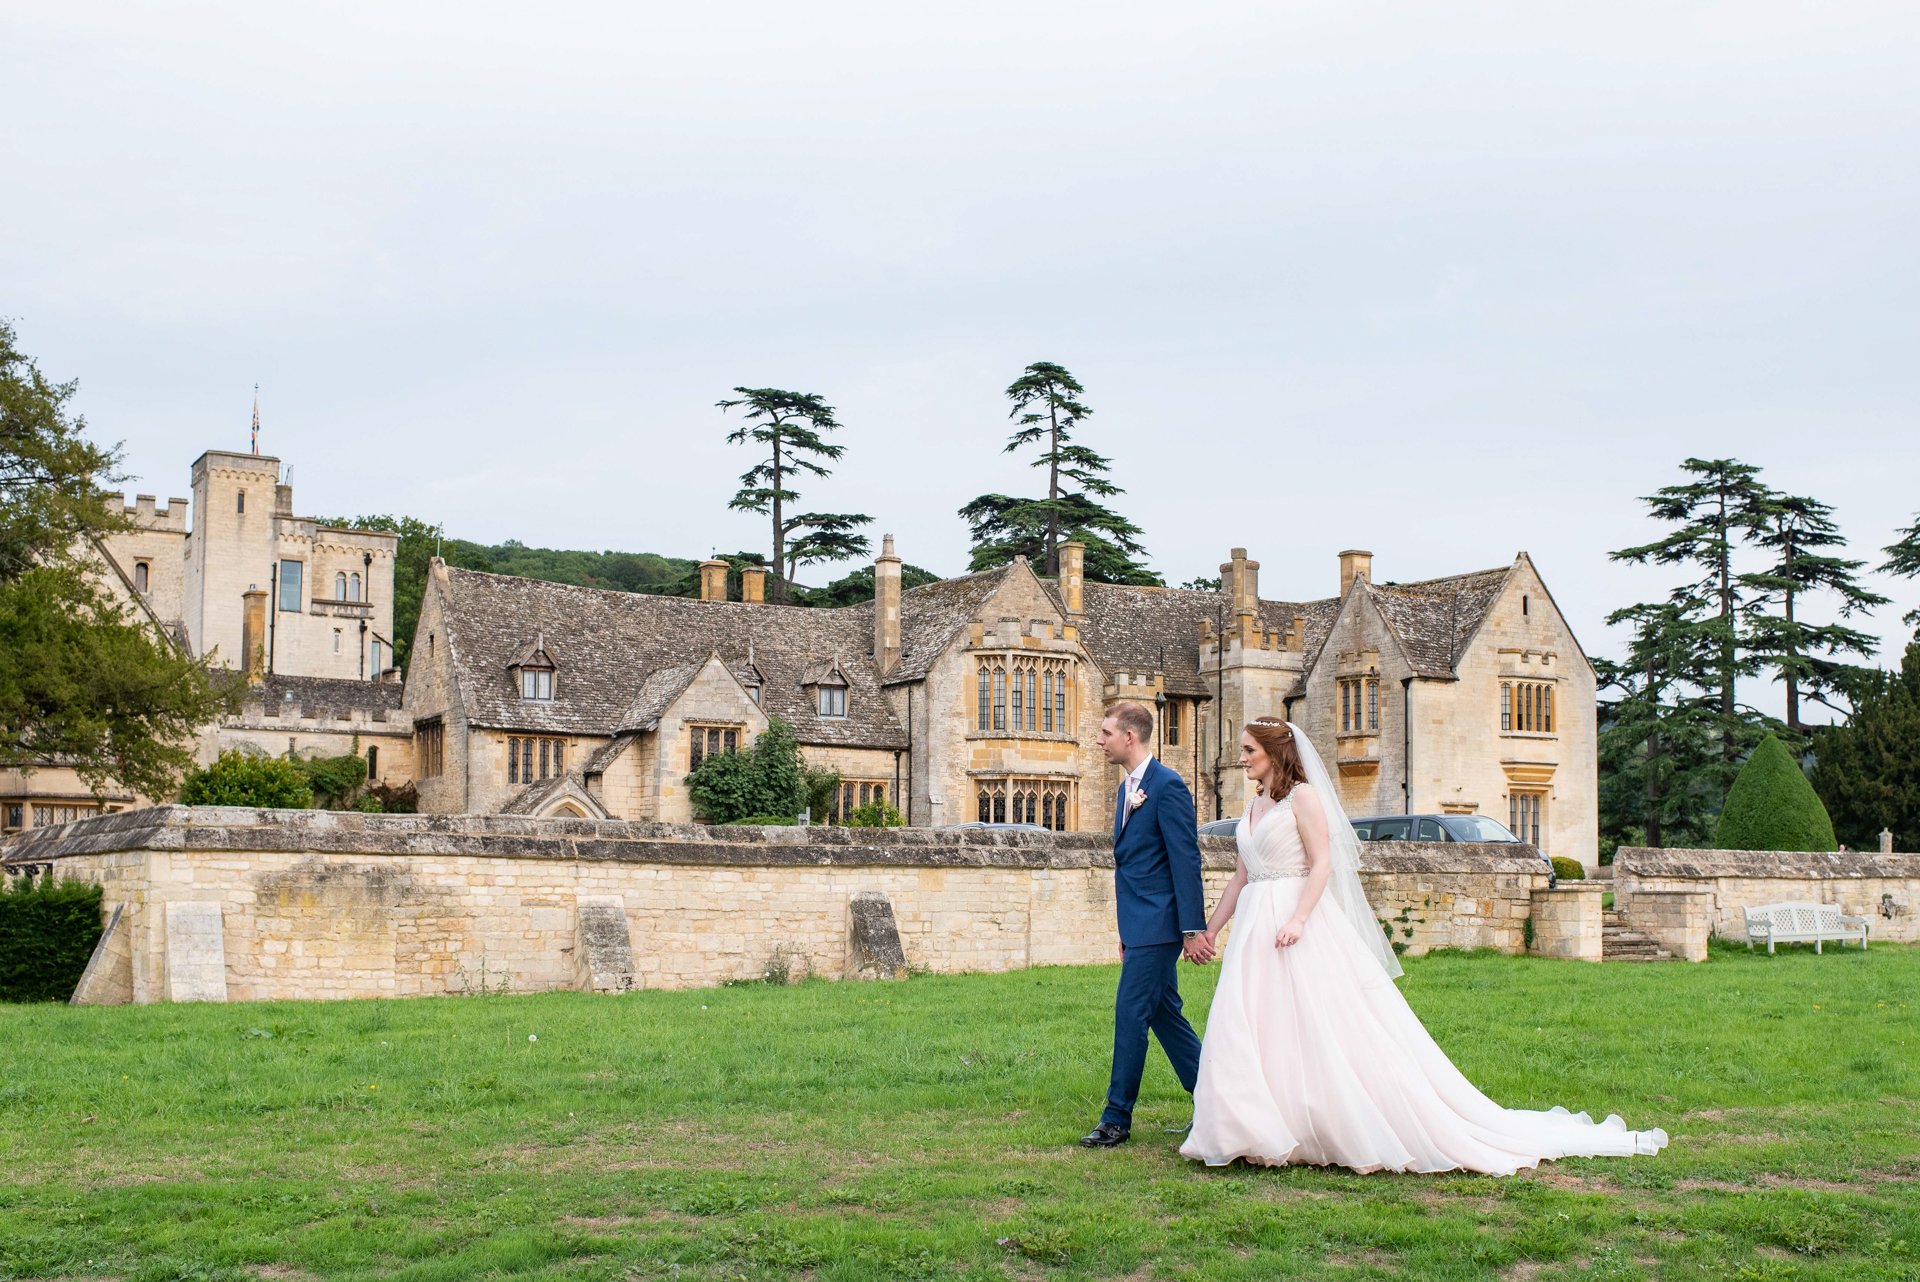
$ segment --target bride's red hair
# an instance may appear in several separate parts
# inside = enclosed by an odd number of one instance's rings
[[[1294,738],[1294,732],[1286,722],[1269,716],[1249,721],[1244,728],[1274,763],[1274,797],[1286,797],[1296,785],[1307,781]],[[1256,781],[1256,788],[1263,794],[1268,790],[1265,781]]]

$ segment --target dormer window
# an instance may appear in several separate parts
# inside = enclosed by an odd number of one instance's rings
[[[812,690],[818,716],[825,718],[843,718],[847,716],[847,698],[849,683],[841,668],[840,658],[837,650],[831,660],[815,664],[806,671],[800,683],[803,688]]]
[[[554,698],[556,662],[547,650],[543,633],[538,639],[521,647],[510,661],[508,667],[523,700],[534,701],[549,701]]]

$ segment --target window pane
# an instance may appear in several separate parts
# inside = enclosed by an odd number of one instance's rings
[[[978,729],[982,731],[990,729],[990,715],[989,711],[991,678],[989,669],[983,663],[978,670]]]
[[[539,779],[543,780],[549,777],[548,746],[548,740],[539,740]]]
[[[1379,727],[1379,715],[1378,682],[1368,682],[1367,689],[1368,729],[1376,731]]]
[[[346,600],[346,575],[337,571],[335,579],[335,600]]]
[[[734,729],[727,729],[723,735],[723,749],[727,752],[737,751],[738,741],[738,731]]]
[[[149,567],[147,562],[138,562],[135,566],[134,575],[136,592],[147,593],[149,582]]]
[[[303,563],[297,560],[282,560],[280,564],[279,581],[279,610],[286,612],[298,612],[302,609],[303,598],[302,579]]]
[[[978,822],[984,823],[991,822],[991,804],[988,792],[983,789],[977,793],[978,809]]]
[[[1553,686],[1546,686],[1544,690],[1544,705],[1543,732],[1552,733],[1553,705]]]
[[[519,763],[518,759],[519,741],[515,738],[509,738],[509,784],[515,784],[519,783]]]
[[[1437,820],[1423,818],[1418,821],[1417,832],[1417,839],[1421,841],[1441,842],[1446,840],[1446,836]]]
[[[1006,702],[1006,675],[1003,669],[995,668],[993,675],[993,730],[1002,730],[1006,728],[1005,706]]]
[[[994,799],[994,815],[993,822],[1000,823],[1007,822],[1006,815],[1006,796],[1004,792],[996,792]]]
[[[553,767],[555,775],[563,773],[562,759],[563,755],[563,741],[556,740],[553,744]]]
[[[362,580],[360,574],[354,572],[349,579],[349,595],[348,599],[357,602],[363,599],[361,591]]]

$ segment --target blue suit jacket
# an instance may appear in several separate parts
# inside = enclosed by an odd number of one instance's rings
[[[1121,943],[1129,947],[1180,942],[1183,931],[1207,928],[1195,807],[1190,792],[1179,775],[1154,759],[1140,783],[1147,800],[1129,816],[1122,832],[1118,808],[1115,817],[1115,895]]]

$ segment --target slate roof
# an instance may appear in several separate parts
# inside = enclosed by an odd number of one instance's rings
[[[984,607],[1013,568],[1009,565],[924,585],[903,592],[901,602],[902,657],[897,667],[887,680],[888,684],[922,679],[955,639],[972,621],[981,618]],[[851,608],[848,613],[857,613],[867,638],[858,653],[870,655],[872,606],[870,602]]]
[[[1451,678],[1460,655],[1506,584],[1513,568],[1505,567],[1408,584],[1370,585],[1371,596],[1416,672],[1422,676]]]
[[[671,704],[694,680],[705,665],[705,659],[688,664],[656,670],[643,680],[631,703],[613,727],[615,732],[650,731],[656,728],[660,717]]]
[[[1230,630],[1235,620],[1229,593],[1088,583],[1082,585],[1085,622],[1081,635],[1083,645],[1105,674],[1164,671],[1169,694],[1206,698],[1214,688],[1199,669],[1199,624],[1203,620],[1218,627],[1222,616]],[[1338,598],[1314,602],[1260,601],[1260,620],[1265,629],[1284,635],[1291,628],[1295,615],[1306,616],[1306,655],[1309,665],[1331,629],[1339,607]],[[1055,580],[1042,580],[1048,592],[1064,613],[1064,603]]]
[[[243,706],[257,702],[267,707],[298,707],[307,718],[335,715],[348,710],[364,710],[370,720],[383,721],[401,709],[405,688],[398,683],[266,674],[260,685],[250,687],[243,699]]]
[[[731,666],[743,665],[751,645],[755,667],[766,677],[761,706],[792,724],[801,743],[904,749],[908,736],[887,706],[871,663],[871,606],[834,610],[656,596],[551,583],[448,567],[444,572],[446,625],[453,669],[470,723],[495,728],[603,737],[652,708],[646,693],[672,684],[662,671],[697,665],[716,652]],[[521,700],[507,669],[509,659],[541,633],[558,664],[552,701]],[[849,685],[847,717],[823,719],[799,680],[808,666],[831,659],[837,646]]]

